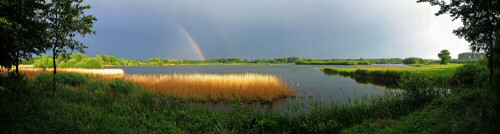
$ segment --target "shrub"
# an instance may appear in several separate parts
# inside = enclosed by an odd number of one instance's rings
[[[406,58],[403,60],[403,64],[423,64],[424,62],[425,61],[420,58],[412,57],[408,58]]]
[[[467,87],[481,87],[483,83],[488,81],[488,74],[487,67],[476,63],[471,63],[473,64],[467,64],[463,66],[457,68],[451,79],[451,83],[456,86],[459,85]]]
[[[42,68],[49,68],[53,67],[53,63],[52,58],[51,56],[44,56],[40,58],[39,59],[34,61],[33,65],[35,66],[33,67]]]
[[[123,81],[119,79],[116,79],[108,83],[109,88],[114,92],[126,94],[130,93],[137,89],[133,83],[129,81]]]
[[[440,90],[433,88],[434,83],[432,79],[428,76],[424,74],[420,73],[404,73],[402,77],[400,83],[400,87],[406,91],[403,93],[407,98],[408,96],[410,101],[413,105],[417,106],[428,103],[434,99],[441,95]]]
[[[92,58],[88,58],[90,59],[87,59],[83,61],[79,62],[72,67],[77,68],[99,68],[97,69],[103,68],[103,67],[102,63],[97,60],[98,59]]]

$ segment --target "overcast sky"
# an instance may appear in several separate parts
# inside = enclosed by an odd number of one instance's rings
[[[455,36],[451,31],[462,24],[459,20],[453,22],[449,16],[433,16],[439,7],[432,7],[427,3],[416,3],[416,0],[118,0],[89,0],[85,2],[93,7],[85,12],[98,18],[93,29],[97,31],[97,35],[91,35],[79,40],[89,47],[86,55],[106,54],[128,59],[143,60],[154,57],[176,59],[201,59],[196,49],[182,31],[180,25],[184,28],[198,44],[201,50],[208,59],[215,58],[228,58],[235,57],[244,59],[288,57],[293,56],[308,58],[394,58],[417,57],[432,59],[437,59],[437,53],[443,49],[449,49],[453,58],[457,58],[458,53],[469,51],[467,42]]]

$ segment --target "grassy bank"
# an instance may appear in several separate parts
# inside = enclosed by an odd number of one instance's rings
[[[405,74],[410,73],[419,73],[424,74],[433,78],[441,78],[448,79],[452,77],[455,72],[456,68],[462,66],[462,64],[450,64],[446,65],[434,64],[417,64],[413,65],[410,65],[410,67],[393,67],[389,66],[381,67],[365,68],[361,67],[355,68],[335,68],[331,67],[321,68],[321,71],[331,74],[337,74],[347,76],[364,76],[398,80]]]
[[[51,80],[44,79],[48,74],[42,74],[32,81],[28,80],[18,82],[12,77],[0,76],[0,84],[2,88],[0,96],[0,110],[2,131],[6,133],[51,133],[56,132],[75,133],[189,133],[213,132],[218,133],[232,133],[299,132],[326,132],[335,133],[369,119],[377,119],[394,118],[402,115],[406,115],[415,110],[413,106],[404,104],[410,102],[400,94],[388,94],[381,96],[368,97],[345,105],[332,104],[328,105],[317,103],[306,106],[298,104],[288,106],[288,113],[276,113],[250,109],[247,103],[233,102],[229,111],[223,112],[215,112],[205,108],[187,106],[188,103],[174,96],[156,95],[149,91],[126,81],[116,80],[107,84],[98,80],[91,80],[88,76],[79,74],[61,73],[61,78],[58,84],[58,99],[51,98]],[[305,112],[306,107],[309,111]]]
[[[499,131],[498,103],[498,99],[496,95],[496,91],[490,90],[478,89],[476,90],[468,90],[449,96],[437,99],[424,108],[416,111],[406,116],[403,116],[398,119],[374,120],[368,120],[343,131],[343,133],[423,133],[498,133]]]

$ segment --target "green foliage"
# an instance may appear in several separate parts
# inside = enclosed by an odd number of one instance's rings
[[[420,105],[429,103],[430,101],[443,95],[445,95],[445,91],[442,90],[434,87],[433,85],[435,84],[433,80],[428,76],[424,74],[418,73],[407,73],[403,75],[400,83],[400,87],[406,91],[403,94],[409,98],[411,103],[415,103],[412,105]]]
[[[403,60],[403,64],[425,64],[425,60],[421,59],[422,58],[411,57],[410,58],[406,58]]]
[[[108,83],[110,90],[116,93],[128,94],[136,90],[137,88],[132,82],[128,81],[123,81],[119,79],[116,79]]]
[[[71,67],[74,68],[95,68],[99,69],[104,67],[103,66],[98,60],[93,58],[89,58],[79,62],[73,66]]]
[[[484,89],[480,90],[466,90],[453,95],[444,97],[437,99],[420,111],[416,111],[407,116],[403,116],[400,120],[392,121],[382,126],[380,120],[370,120],[343,131],[345,133],[427,133],[497,133],[499,125],[497,108],[498,104],[498,97],[489,90]]]
[[[41,58],[35,59],[33,65],[35,66],[33,67],[42,68],[51,68],[53,67],[52,56],[42,56]]]
[[[349,60],[351,59],[345,60],[340,60],[332,59],[328,60],[314,59],[301,59],[303,60],[296,61],[295,64],[300,65],[369,65],[373,64],[369,61],[363,59],[355,60]]]
[[[89,81],[86,86],[87,90],[90,90],[88,91],[93,92],[97,94],[102,94],[100,95],[106,94],[106,87],[103,81],[101,80],[95,80],[93,81]]]
[[[446,50],[442,50],[438,55],[439,58],[441,59],[440,64],[444,65],[448,64],[451,59],[450,53],[449,51],[445,49]]]
[[[19,65],[22,59],[29,59],[34,54],[40,54],[44,52],[46,47],[45,41],[46,33],[46,26],[40,13],[40,11],[44,9],[44,1],[30,0],[4,0],[0,2],[0,43],[1,41],[0,50],[0,66],[9,69],[14,65]]]
[[[477,88],[484,87],[484,85],[489,85],[486,83],[488,80],[488,76],[487,67],[483,65],[477,64],[479,63],[475,63],[473,64],[467,64],[456,69],[456,71],[450,80],[453,85],[458,86],[473,87]]]
[[[447,2],[439,0],[418,0],[419,3],[423,2],[427,2],[434,6],[441,6],[440,10],[435,14],[438,15],[448,14],[454,18],[462,21],[463,26],[453,31],[458,36],[463,38],[469,42],[471,50],[476,52],[480,51],[484,51],[488,58],[499,54],[498,41],[499,36],[497,32],[500,28],[498,24],[500,20],[499,9],[500,3],[494,0],[482,1],[459,0],[447,1]]]
[[[337,74],[345,76],[362,77],[373,77],[381,79],[390,79],[398,81],[401,77],[402,75],[406,73],[406,72],[395,71],[387,70],[374,70],[374,71],[362,69],[356,69],[353,71],[345,71],[341,69],[335,68],[325,67],[327,68],[323,68],[320,70],[328,74]]]
[[[179,60],[164,58],[166,59],[156,58],[151,58],[146,61],[119,59],[114,56],[101,55],[97,55],[93,58],[77,53],[70,56],[69,60],[66,61],[59,58],[56,59],[56,64],[61,68],[101,68],[108,65],[117,66],[152,66],[170,64],[182,65],[183,64],[251,64],[287,64],[310,65],[369,65],[374,63],[381,64],[397,64],[401,63],[402,59],[348,59],[344,60],[332,59],[328,60],[312,59],[301,59],[297,57],[282,58],[268,59],[253,59],[249,60],[247,59],[243,60],[236,58],[231,58],[211,59],[206,61],[192,60]],[[37,63],[34,67],[53,67],[50,59],[44,59],[49,56],[43,56],[39,57],[34,57],[26,61]]]
[[[21,64],[28,65],[33,65],[35,61],[40,59],[42,57],[34,57],[27,59],[23,59],[21,62]]]
[[[67,73],[61,72],[56,74],[57,78],[56,76],[57,82],[58,84],[62,84],[65,85],[82,87],[83,86],[90,82],[90,78],[89,75],[78,74],[72,73]],[[38,83],[42,84],[51,85],[53,82],[53,77],[54,75],[50,73],[42,73],[35,78]]]
[[[465,53],[461,53],[458,55],[458,59],[482,59],[480,58],[484,57],[484,54],[483,53],[467,52],[463,52]]]

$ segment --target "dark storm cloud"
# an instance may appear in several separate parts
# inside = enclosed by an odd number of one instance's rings
[[[117,1],[97,0],[86,2],[92,6],[88,13],[94,15],[99,19],[94,25],[97,35],[92,35],[80,40],[89,46],[87,55],[104,54],[113,55],[126,58],[143,60],[154,57],[181,59],[200,59],[194,48],[180,30],[177,24],[184,26],[197,42],[207,58],[224,58],[236,56],[240,58],[269,58],[295,56],[317,58],[376,58],[405,57],[414,56],[428,58],[436,58],[436,54],[442,49],[449,49],[453,56],[463,51],[467,51],[467,43],[451,34],[451,30],[459,25],[450,21],[449,17],[443,18],[432,16],[436,9],[424,4],[419,4],[411,0],[343,0],[321,1],[277,0],[254,0],[250,1],[230,0],[124,0]],[[224,31],[231,46],[227,45],[224,36],[219,27]]]

